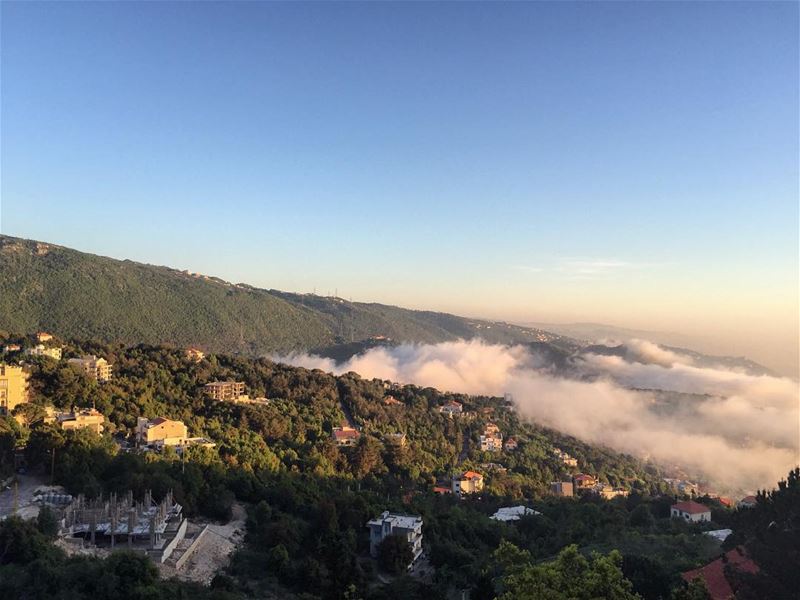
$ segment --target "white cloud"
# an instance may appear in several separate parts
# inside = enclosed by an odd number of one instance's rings
[[[698,368],[687,358],[640,339],[631,346],[635,356],[651,363],[633,362],[614,356],[588,355],[585,366],[596,379],[592,382],[553,377],[536,369],[537,359],[523,347],[494,345],[475,340],[428,345],[403,345],[392,348],[375,348],[340,365],[328,359],[304,355],[276,358],[282,362],[340,373],[354,370],[365,377],[375,377],[470,394],[495,395],[511,392],[522,416],[586,440],[636,455],[647,455],[667,465],[675,464],[702,473],[722,491],[745,490],[772,486],[798,462],[798,384],[792,380],[766,376],[754,376],[722,369]],[[654,398],[650,393],[633,391],[625,387],[654,388],[698,394],[711,394],[716,397],[674,407],[674,411],[658,415],[651,410]]]

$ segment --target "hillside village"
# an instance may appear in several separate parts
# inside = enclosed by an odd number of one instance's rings
[[[387,477],[393,467],[401,474],[417,471],[397,492],[402,492],[402,504],[394,500],[376,505],[376,512],[361,525],[370,550],[363,555],[375,562],[373,569],[409,574],[422,584],[444,567],[425,531],[428,530],[426,514],[413,512],[414,505],[426,506],[436,498],[486,512],[484,517],[496,527],[532,527],[523,523],[549,518],[547,507],[599,503],[620,508],[633,499],[658,493],[669,502],[667,518],[697,528],[697,535],[722,544],[731,534],[731,529],[715,527],[724,511],[746,510],[756,504],[755,497],[741,498],[737,504],[686,480],[647,475],[622,478],[602,469],[591,470],[608,460],[619,460],[604,454],[585,460],[587,449],[573,440],[522,425],[516,420],[511,401],[434,394],[426,414],[441,419],[440,438],[420,438],[422,422],[406,421],[401,415],[411,410],[418,392],[412,387],[379,380],[369,386],[377,400],[368,402],[356,387],[366,385],[356,379],[340,379],[335,397],[321,410],[330,411],[320,449],[361,478],[384,460]],[[131,378],[132,368],[138,368],[128,359],[123,367],[110,354],[88,353],[43,331],[29,337],[6,339],[0,364],[0,413],[30,431],[30,439],[58,430],[65,436],[91,434],[115,447],[111,454],[147,457],[148,461],[176,461],[182,470],[199,459],[240,464],[246,455],[233,450],[229,434],[202,426],[203,421],[190,417],[189,422],[163,404],[166,411],[132,415],[126,427],[110,406],[103,391],[114,385],[118,377]],[[35,517],[43,508],[57,516],[59,538],[70,552],[107,552],[120,548],[141,552],[163,567],[164,574],[179,575],[186,564],[187,576],[209,581],[214,572],[223,572],[240,541],[243,520],[225,552],[216,555],[209,545],[208,525],[205,517],[197,521],[197,508],[187,511],[171,489],[163,489],[157,495],[148,488],[135,498],[133,490],[84,492],[61,477],[54,450],[50,459],[49,483],[47,457],[37,468],[35,453],[23,444],[13,448],[13,474],[7,478],[0,518],[16,514]],[[198,381],[191,392],[202,413],[247,415],[249,421],[267,416],[259,411],[291,410],[278,386],[269,393],[248,377],[237,378],[234,370],[211,367],[221,359],[192,346],[169,358],[180,370],[208,371],[212,376]],[[40,379],[42,372],[66,377],[69,371],[92,393],[65,407],[49,403]],[[389,544],[398,536],[409,543],[410,553],[387,556]],[[552,477],[541,481],[525,475],[528,465],[544,465]],[[193,562],[206,553],[214,558],[201,575],[190,575]],[[451,448],[449,459],[435,449],[438,443]],[[429,472],[427,484],[410,457]],[[19,481],[40,482],[19,492]],[[227,516],[233,509],[231,504],[221,510]],[[696,566],[701,577],[707,572]]]

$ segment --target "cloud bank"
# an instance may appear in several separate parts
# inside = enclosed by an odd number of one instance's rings
[[[339,365],[330,359],[299,354],[274,358],[280,362],[337,373],[354,371],[365,377],[384,379],[462,393],[497,396],[510,391],[521,416],[590,442],[602,444],[633,455],[651,458],[666,466],[674,465],[705,476],[720,491],[751,491],[761,487],[771,487],[800,461],[800,417],[797,382],[784,378],[751,375],[721,368],[703,368],[692,365],[692,359],[643,340],[626,342],[626,357],[585,354],[576,364],[584,378],[578,379],[559,378],[537,368],[541,360],[522,346],[501,346],[474,340],[427,345],[406,344],[390,348],[374,348]],[[710,397],[678,397],[664,405],[663,395],[628,388],[658,389],[693,394],[706,394]]]

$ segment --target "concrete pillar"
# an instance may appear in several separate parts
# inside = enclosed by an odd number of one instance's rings
[[[133,542],[134,528],[135,530],[137,516],[135,508],[131,508],[128,512],[128,546],[131,547]]]
[[[154,549],[156,546],[156,539],[157,541],[156,532],[156,517],[154,513],[150,518],[149,526],[150,540],[150,547]]]
[[[92,545],[95,545],[96,538],[95,533],[97,525],[97,520],[96,511],[90,511],[89,527],[90,533],[90,540]]]
[[[110,515],[111,533],[110,531],[111,537],[111,548],[113,549],[115,546],[115,536],[117,524],[117,514],[115,509]]]

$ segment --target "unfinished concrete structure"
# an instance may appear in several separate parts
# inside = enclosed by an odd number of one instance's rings
[[[164,563],[185,534],[188,521],[182,517],[182,506],[174,501],[172,493],[168,492],[160,502],[154,502],[151,492],[147,490],[142,501],[135,501],[131,491],[119,499],[116,494],[91,500],[80,495],[64,509],[61,532],[62,536],[100,547],[114,548],[120,546],[145,552],[155,561]]]

